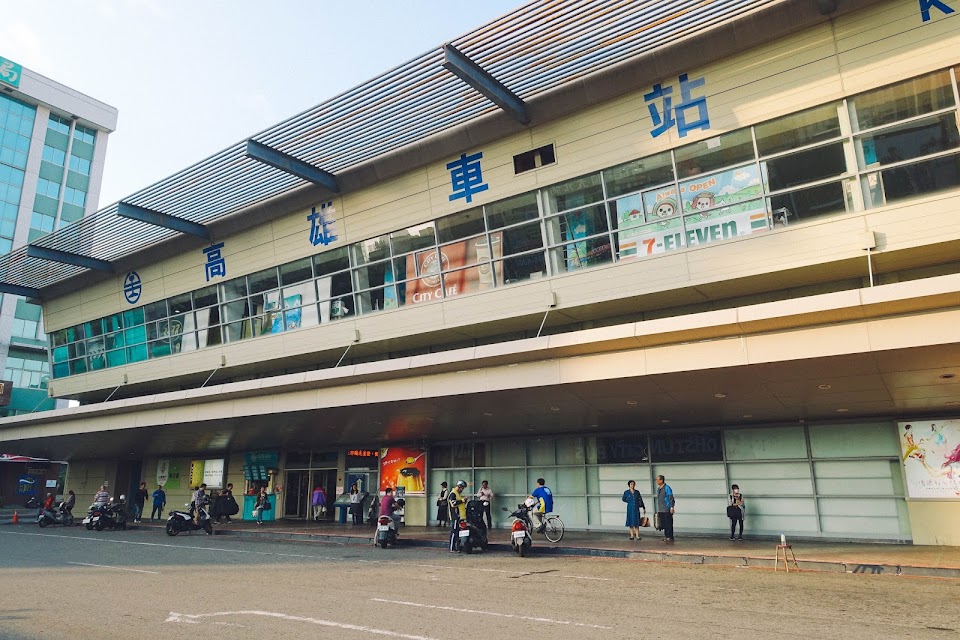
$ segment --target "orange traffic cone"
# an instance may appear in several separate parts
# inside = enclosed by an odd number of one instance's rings
[[[18,512],[15,510],[12,521],[13,524],[18,524],[19,522]]]

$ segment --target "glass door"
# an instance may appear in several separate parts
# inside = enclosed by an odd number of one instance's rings
[[[288,518],[305,518],[309,509],[310,489],[308,484],[309,480],[309,472],[305,471],[288,471],[286,474],[286,482],[284,488],[284,515]]]

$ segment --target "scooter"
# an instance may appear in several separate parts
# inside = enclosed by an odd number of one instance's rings
[[[101,503],[95,503],[89,507],[86,515],[81,524],[84,525],[87,530],[92,530],[99,523],[101,518],[106,518],[108,505]],[[102,530],[103,526],[101,524],[98,530]]]
[[[488,549],[488,538],[486,525],[483,519],[484,502],[477,499],[471,499],[466,506],[466,519],[459,522],[460,529],[458,533],[459,542],[458,549],[470,555],[476,547],[486,551]]]
[[[105,505],[100,514],[93,522],[93,528],[100,532],[106,528],[111,530],[116,529],[125,530],[127,527],[127,521],[126,504],[124,496],[121,496],[118,502]]]
[[[524,503],[519,505],[515,511],[509,513],[515,519],[511,527],[511,545],[513,550],[518,556],[523,557],[527,554],[532,545],[531,524],[529,517],[529,513],[530,507]],[[506,507],[502,507],[502,511],[509,511]]]
[[[199,525],[194,520],[194,506],[191,502],[184,505],[190,508],[188,511],[181,511],[173,510],[168,515],[168,519],[165,530],[168,536],[175,536],[182,532],[203,530],[209,535],[213,535],[213,529],[209,514],[206,508],[206,504],[199,506]]]
[[[41,508],[41,502],[35,497],[30,497],[24,504],[24,508],[28,509]]]
[[[46,510],[41,509],[38,516],[38,524],[42,529],[50,524],[59,524],[65,526],[72,526],[74,523],[74,517],[70,511],[65,508],[65,502],[60,502],[55,509]]]
[[[389,545],[397,546],[398,536],[397,524],[393,517],[386,515],[382,515],[377,518],[377,526],[374,538],[374,545],[384,549]],[[395,502],[394,510],[403,509],[405,501],[401,499]]]

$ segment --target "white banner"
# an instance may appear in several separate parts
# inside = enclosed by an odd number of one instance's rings
[[[158,462],[156,477],[157,485],[166,485],[169,478],[169,459],[160,459]]]
[[[960,420],[926,421],[899,422],[899,433],[907,485],[908,496],[912,498],[932,498],[960,500]]]
[[[213,460],[205,460],[203,470],[203,482],[210,488],[223,488],[224,459],[215,459]]]

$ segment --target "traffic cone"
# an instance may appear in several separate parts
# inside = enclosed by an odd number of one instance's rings
[[[18,524],[19,522],[18,512],[15,510],[12,521],[13,524]]]

